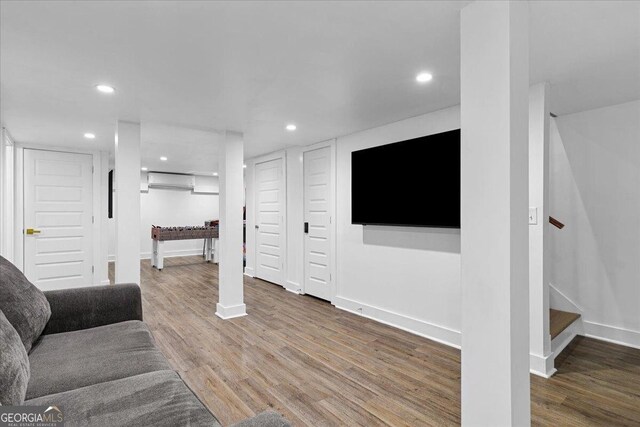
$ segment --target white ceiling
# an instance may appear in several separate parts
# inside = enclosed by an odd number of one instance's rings
[[[142,123],[143,163],[153,170],[208,172],[217,170],[218,130],[229,129],[244,132],[246,158],[294,145],[308,144],[454,105],[459,103],[459,10],[468,2],[233,2],[59,1],[27,2],[1,1],[0,63],[1,107],[3,121],[18,142],[112,150],[114,125],[117,118]],[[531,2],[531,82],[547,80],[552,84],[552,109],[559,115],[640,98],[640,2],[538,2]],[[435,77],[431,83],[420,86],[413,80],[419,70],[430,70]],[[116,86],[117,92],[110,96],[97,93],[93,85],[104,82]],[[92,142],[81,137],[88,130],[98,135]],[[283,127],[293,121],[299,130],[288,133]],[[157,160],[162,154],[170,158],[167,163]]]

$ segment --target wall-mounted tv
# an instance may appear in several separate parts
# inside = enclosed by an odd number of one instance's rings
[[[111,219],[113,218],[113,194],[114,174],[114,170],[110,170],[108,174],[108,218]]]
[[[352,152],[352,224],[452,228],[460,228],[460,129],[445,132],[389,144]]]

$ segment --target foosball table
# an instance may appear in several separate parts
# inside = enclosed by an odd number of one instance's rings
[[[195,226],[173,227],[164,227],[152,226],[151,231],[151,235],[153,247],[152,254],[151,265],[159,270],[163,270],[164,246],[164,242],[172,240],[181,240],[204,239],[205,259],[208,263],[213,260],[216,264],[218,261],[218,250],[217,250],[219,234],[219,229],[217,225],[215,226]]]

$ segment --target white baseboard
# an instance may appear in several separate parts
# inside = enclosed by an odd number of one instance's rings
[[[284,287],[286,290],[292,292],[296,294],[303,294],[301,285],[295,282],[287,280]]]
[[[640,331],[583,320],[581,330],[577,334],[629,347],[640,349]],[[580,313],[583,319],[590,314],[583,310],[583,308],[573,301],[555,286],[549,283],[551,308],[572,312]]]
[[[110,280],[106,279],[108,280],[104,280],[100,282],[100,285],[104,286],[105,285],[110,285]]]
[[[541,356],[533,354],[530,354],[530,373],[534,374],[538,376],[546,378],[550,378],[556,371],[554,364],[554,356],[552,353],[546,356]]]
[[[244,275],[249,277],[254,278],[255,276],[255,272],[253,268],[248,266],[245,266],[244,271]]]
[[[218,303],[216,306],[216,310],[215,314],[219,317],[225,320],[245,316],[247,315],[246,310],[246,305],[242,304],[231,306],[226,307]]]
[[[640,349],[640,331],[636,331],[624,328],[587,321],[583,321],[584,327],[584,335],[591,338],[597,339],[616,344],[634,348]]]
[[[344,297],[336,296],[332,303],[338,308],[379,322],[423,337],[446,345],[460,349],[461,343],[461,333],[457,331],[438,325],[380,308],[361,303]]]

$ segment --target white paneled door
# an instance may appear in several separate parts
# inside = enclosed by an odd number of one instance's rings
[[[24,149],[24,270],[26,275],[35,285],[44,290],[89,285],[93,284],[92,251],[92,184],[93,176],[91,155]]]
[[[304,289],[305,293],[330,301],[332,297],[332,277],[331,252],[332,248],[331,217],[331,200],[332,194],[331,187],[332,183],[331,176],[331,147],[324,147],[304,153],[304,240]]]
[[[285,186],[283,170],[283,158],[279,158],[272,160],[255,164],[256,201],[256,277],[278,284],[283,285],[284,277],[284,238]]]

